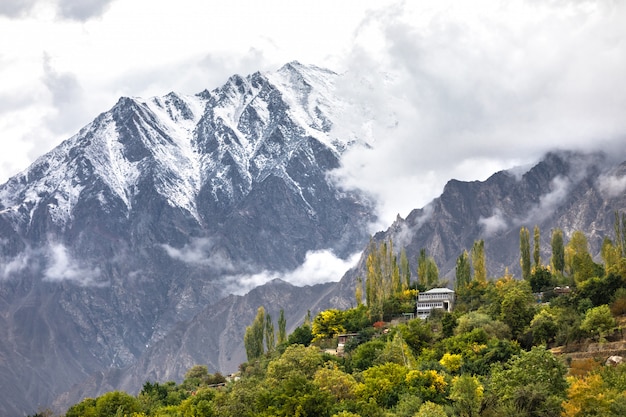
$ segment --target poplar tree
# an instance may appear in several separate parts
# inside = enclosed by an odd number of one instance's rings
[[[411,273],[408,259],[406,253],[405,249],[403,247],[400,254],[400,273],[402,281],[402,285],[403,289],[408,289],[410,286]]]
[[[280,345],[286,342],[287,341],[286,324],[286,320],[285,316],[284,309],[281,309],[279,314],[278,323],[278,344]]]
[[[486,259],[484,247],[484,240],[480,239],[482,240],[475,241],[472,247],[471,254],[472,264],[474,271],[474,279],[481,283],[486,283],[487,274],[486,267]]]
[[[257,309],[257,314],[251,325],[247,327],[244,336],[244,343],[248,360],[251,361],[260,357],[264,352],[263,342],[265,325],[265,311],[262,306]]]
[[[562,275],[564,271],[565,264],[564,253],[564,247],[563,234],[562,230],[557,228],[552,231],[551,242],[551,246],[552,256],[551,261],[554,271]]]
[[[534,265],[537,270],[541,265],[540,244],[540,230],[539,228],[536,224],[534,227],[534,232],[533,236],[534,238],[533,255]]]
[[[393,243],[390,238],[389,243],[383,241],[378,247],[372,239],[368,249],[368,256],[366,260],[367,275],[365,285],[366,301],[370,315],[373,317],[382,319],[384,301],[402,290],[402,284],[400,276],[400,272],[396,257],[393,252]]]
[[[569,273],[574,279],[574,281],[578,284],[594,276],[596,272],[594,263],[588,251],[588,242],[586,237],[582,231],[577,230],[572,235],[572,237],[565,249],[565,262],[566,268]]]
[[[521,227],[520,232],[520,264],[522,272],[522,278],[525,280],[529,280],[531,275],[530,244],[529,239],[529,230],[525,227]]]
[[[267,352],[272,352],[275,347],[275,338],[274,327],[271,316],[268,312],[265,316],[265,344]]]
[[[359,306],[362,304],[363,298],[363,286],[362,277],[358,275],[355,289],[355,293],[356,305]]]
[[[397,263],[397,259],[395,255],[390,254],[391,260],[391,274],[392,292],[396,294],[401,293],[403,288],[400,273],[399,267]]]
[[[418,261],[418,269],[417,267],[418,280],[420,284],[426,287],[427,285],[427,262],[426,251],[423,247],[419,252]]]
[[[456,276],[455,285],[457,290],[464,288],[470,283],[471,277],[471,269],[468,251],[464,250],[457,259],[456,264]]]
[[[615,235],[615,245],[619,251],[620,257],[626,257],[626,215],[622,212],[621,221],[618,211],[615,211],[614,231]]]

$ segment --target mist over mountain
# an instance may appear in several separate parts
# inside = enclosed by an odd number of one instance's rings
[[[189,97],[175,93],[149,99],[123,98],[79,132],[0,187],[0,327],[6,336],[0,343],[0,382],[8,389],[0,404],[0,408],[8,414],[19,414],[50,404],[58,395],[96,373],[111,367],[127,367],[180,323],[191,319],[200,311],[233,292],[246,291],[251,284],[245,279],[260,271],[290,271],[303,264],[311,253],[325,253],[343,260],[359,250],[367,240],[367,225],[374,219],[372,203],[361,193],[341,190],[326,175],[339,166],[340,155],[353,144],[329,135],[338,103],[332,93],[336,75],[330,71],[293,62],[273,73],[231,77],[224,86]]]
[[[617,164],[602,153],[589,154],[561,151],[548,154],[534,166],[498,172],[486,180],[469,182],[450,180],[441,195],[424,208],[412,211],[406,219],[399,218],[387,229],[372,237],[377,242],[392,239],[396,250],[405,248],[410,261],[413,279],[416,279],[417,256],[422,247],[437,260],[443,278],[453,283],[456,258],[465,249],[469,250],[476,239],[484,239],[490,277],[503,276],[506,267],[519,278],[519,228],[539,225],[541,232],[541,255],[544,263],[550,263],[550,233],[553,228],[562,228],[567,239],[576,230],[583,230],[588,237],[591,251],[597,258],[604,236],[612,236],[615,211],[623,212],[626,207],[626,163]],[[259,287],[244,296],[232,296],[208,307],[191,320],[178,326],[146,351],[135,364],[123,369],[115,369],[90,379],[88,384],[77,386],[60,399],[61,404],[70,405],[87,396],[121,387],[132,392],[138,390],[144,380],[162,381],[169,379],[181,380],[186,370],[195,363],[201,363],[230,372],[235,371],[238,364],[246,359],[243,341],[244,325],[252,322],[257,307],[262,304],[274,318],[281,307],[288,313],[290,331],[302,322],[306,309],[314,314],[328,308],[348,308],[354,306],[356,278],[366,276],[365,262],[368,252],[365,244],[360,262],[338,282],[312,287],[294,287],[278,280]]]
[[[424,207],[413,211],[404,219],[399,216],[389,228],[376,234],[373,238],[378,242],[392,240],[396,248],[405,248],[414,271],[417,267],[417,255],[422,248],[437,261],[440,271],[440,276],[452,283],[454,279],[456,259],[465,250],[469,251],[476,240],[484,239],[488,273],[492,277],[502,276],[506,268],[517,277],[521,276],[519,244],[519,230],[524,226],[531,230],[537,225],[541,231],[541,256],[544,263],[549,264],[551,253],[550,241],[552,229],[561,228],[567,240],[575,230],[583,231],[588,239],[590,253],[598,260],[603,237],[613,237],[614,231],[615,212],[623,212],[626,207],[626,164],[603,152],[589,153],[555,151],[547,154],[531,167],[516,167],[495,173],[484,181],[467,181],[449,180],[440,196]],[[357,266],[346,274],[345,280],[352,283],[358,275],[365,276],[365,252]]]
[[[328,308],[352,307],[356,276],[363,276],[370,228],[376,220],[375,203],[362,192],[341,187],[333,180],[345,154],[356,147],[371,147],[354,135],[337,133],[355,105],[346,105],[334,92],[339,75],[324,69],[292,62],[275,72],[231,77],[223,87],[190,96],[173,93],[149,99],[121,98],[116,105],[0,188],[0,329],[6,337],[0,339],[0,382],[6,389],[0,401],[0,411],[15,416],[55,403],[59,410],[86,397],[121,388],[136,393],[145,381],[180,380],[190,365],[207,364],[211,372],[232,373],[245,358],[242,334],[261,304],[275,319],[284,308],[290,331],[300,324],[309,309],[313,314]],[[542,232],[542,258],[548,262],[550,230],[559,226],[568,237],[575,230],[585,231],[595,255],[603,237],[612,234],[614,212],[626,209],[626,165],[603,154],[554,151],[530,167],[497,172],[484,181],[449,181],[440,196],[424,207],[416,209],[373,237],[376,242],[392,238],[397,249],[405,248],[414,272],[420,248],[436,259],[443,277],[453,278],[456,258],[477,239],[485,239],[489,275],[499,276],[507,266],[515,274],[519,268],[519,227],[539,225]],[[349,269],[360,252],[360,261]]]

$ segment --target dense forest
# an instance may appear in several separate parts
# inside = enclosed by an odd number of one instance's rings
[[[593,342],[601,346],[623,338],[621,324],[626,314],[626,216],[615,215],[614,237],[606,237],[596,261],[589,252],[585,234],[577,230],[565,244],[563,231],[556,229],[550,232],[551,258],[541,259],[539,227],[520,229],[520,263],[522,276],[517,279],[505,270],[500,277],[487,277],[485,247],[481,240],[458,256],[453,287],[457,295],[453,312],[434,310],[426,320],[410,319],[418,292],[450,284],[441,281],[435,261],[424,251],[419,252],[416,275],[410,271],[406,253],[395,249],[392,241],[369,244],[366,276],[359,279],[355,292],[355,307],[348,310],[327,310],[309,317],[289,336],[282,311],[276,323],[260,306],[255,319],[246,330],[244,338],[248,360],[233,377],[209,373],[206,366],[196,365],[188,371],[182,383],[147,381],[137,396],[117,391],[84,400],[68,409],[66,416],[233,416],[423,417],[450,416],[626,416],[626,364],[605,365],[606,356],[601,352],[582,359],[570,354]],[[348,341],[338,349],[338,335],[348,335]],[[44,410],[36,416],[50,415]]]

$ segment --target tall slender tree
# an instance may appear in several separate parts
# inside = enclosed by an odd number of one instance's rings
[[[578,230],[573,233],[571,238],[565,249],[565,264],[567,272],[573,277],[575,282],[578,284],[594,276],[596,272],[595,263],[594,263],[588,250],[588,242],[585,234],[581,231]]]
[[[551,243],[552,258],[551,259],[552,266],[555,272],[561,275],[563,275],[565,265],[563,231],[558,228],[552,230]]]
[[[530,246],[529,236],[529,232],[527,228],[523,226],[520,230],[520,264],[522,272],[522,278],[529,281],[531,274]]]
[[[533,255],[534,265],[535,269],[539,269],[541,266],[540,243],[540,230],[537,224],[534,226],[533,241]]]
[[[356,306],[360,306],[362,304],[363,300],[363,286],[362,277],[358,276],[356,280],[355,291]]]
[[[270,314],[268,312],[265,316],[265,344],[267,352],[272,352],[275,348],[275,336],[274,325]]]
[[[614,231],[615,235],[615,245],[619,251],[620,257],[626,257],[626,214],[622,213],[621,220],[618,211],[615,211]]]
[[[486,283],[487,274],[486,265],[486,259],[483,239],[474,242],[471,252],[472,264],[474,271],[474,279],[481,283]]]
[[[403,247],[400,253],[400,273],[402,284],[403,289],[408,289],[410,286],[411,277],[411,273],[408,258],[406,252]]]
[[[264,352],[263,342],[265,325],[265,311],[262,306],[257,309],[257,314],[251,325],[247,327],[244,336],[244,343],[248,360],[251,361],[260,357]]]
[[[471,269],[468,251],[464,250],[457,259],[456,264],[456,274],[455,287],[457,291],[460,289],[464,288],[470,283],[471,279]]]
[[[431,288],[438,284],[439,278],[439,271],[436,262],[432,256],[427,256],[425,248],[421,248],[418,260],[418,279],[420,283],[427,288]]]
[[[281,309],[279,313],[278,324],[278,343],[279,345],[284,343],[287,341],[286,324],[286,320],[285,316],[284,309]]]

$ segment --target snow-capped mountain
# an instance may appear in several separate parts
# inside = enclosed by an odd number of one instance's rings
[[[173,93],[149,99],[121,98],[116,105],[0,188],[0,329],[9,336],[0,343],[0,365],[1,386],[11,386],[12,392],[0,401],[0,409],[12,414],[32,411],[93,373],[112,366],[123,367],[132,364],[146,348],[162,338],[177,322],[191,319],[200,310],[222,298],[237,285],[237,277],[259,270],[289,271],[302,263],[309,251],[327,249],[344,258],[360,249],[367,240],[367,224],[373,220],[373,205],[361,194],[338,189],[326,174],[338,166],[341,154],[355,143],[333,134],[332,126],[343,105],[334,95],[337,73],[293,62],[274,72],[231,77],[222,87],[190,96]]]

